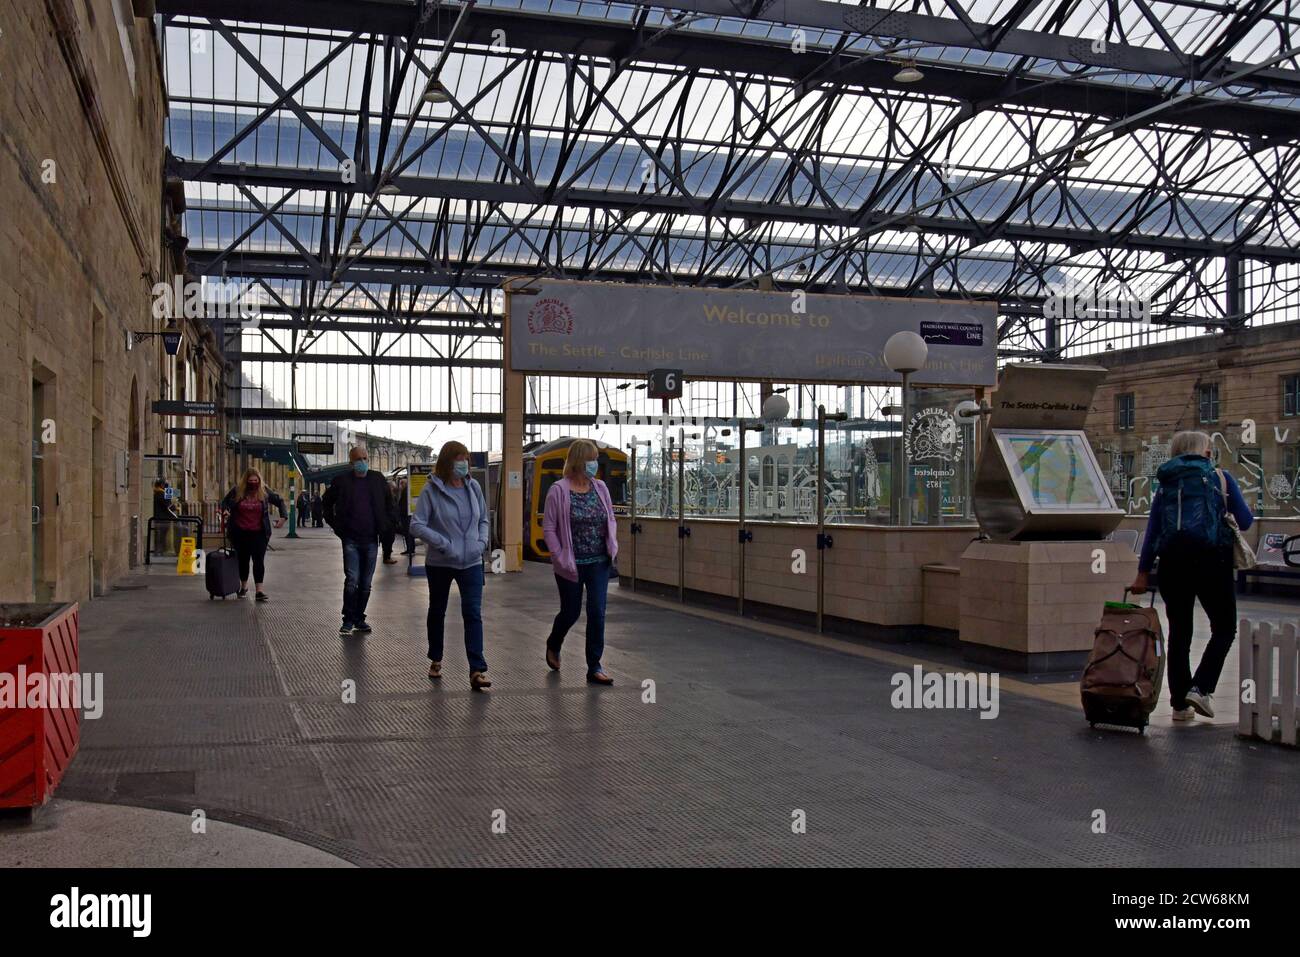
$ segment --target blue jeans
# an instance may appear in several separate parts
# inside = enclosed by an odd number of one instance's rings
[[[366,608],[369,599],[378,550],[377,541],[361,542],[344,538],[342,543],[344,570],[345,577],[342,616],[344,622],[356,625],[364,623]]]
[[[428,657],[430,661],[442,662],[444,643],[444,624],[451,582],[456,582],[460,596],[466,652],[471,672],[488,670],[484,654],[484,644],[481,611],[484,579],[482,563],[468,568],[458,569],[430,566],[425,567],[430,595],[427,617]]]
[[[554,621],[551,633],[547,640],[547,647],[558,653],[568,631],[576,622],[582,612],[584,587],[586,591],[586,659],[588,675],[600,671],[604,645],[604,626],[610,565],[607,557],[597,562],[577,565],[578,581],[574,582],[556,575],[556,580],[561,602],[561,608]]]

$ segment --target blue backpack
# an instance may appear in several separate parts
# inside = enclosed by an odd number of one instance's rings
[[[1161,510],[1162,529],[1156,552],[1161,555],[1169,548],[1180,550],[1210,550],[1225,542],[1224,532],[1226,507],[1215,467],[1211,461],[1203,456],[1185,455],[1169,460],[1157,470],[1159,492],[1154,506]]]

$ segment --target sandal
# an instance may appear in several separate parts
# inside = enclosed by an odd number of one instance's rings
[[[440,679],[441,675],[441,662],[432,662],[431,660],[428,672],[428,678],[432,680]]]
[[[480,672],[476,671],[471,673],[470,679],[471,685],[471,689],[475,691],[481,691],[490,687],[492,683],[488,678],[485,672]]]

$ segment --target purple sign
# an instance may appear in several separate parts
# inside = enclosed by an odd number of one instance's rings
[[[964,346],[982,346],[984,342],[984,329],[981,323],[950,321],[920,321],[920,335],[929,344]]]

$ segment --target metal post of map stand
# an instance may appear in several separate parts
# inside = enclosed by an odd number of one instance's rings
[[[631,443],[627,446],[630,451],[630,473],[629,490],[630,512],[629,524],[630,546],[630,570],[631,588],[634,593],[637,587],[637,537],[641,532],[641,527],[637,520],[637,484],[636,480],[637,472],[637,448],[641,446],[650,447],[652,444],[650,440],[639,441],[633,436]]]
[[[739,550],[737,572],[737,614],[744,616],[746,545],[752,541],[752,533],[746,529],[746,513],[748,482],[748,470],[746,444],[746,431],[763,431],[763,423],[748,423],[742,418],[738,419],[739,442],[737,472],[738,506],[738,538]]]
[[[699,439],[699,433],[687,434],[683,428],[679,428],[678,447],[677,511],[678,515],[678,592],[679,602],[685,603],[685,541],[690,535],[690,528],[685,524],[686,512],[684,481],[684,469],[686,457],[685,439]]]
[[[825,425],[827,421],[846,421],[847,413],[841,412],[827,415],[824,405],[819,405],[817,409],[817,495],[816,502],[818,527],[817,538],[817,605],[816,622],[818,632],[823,631],[825,587],[825,553],[833,544],[833,538],[825,534]]]

